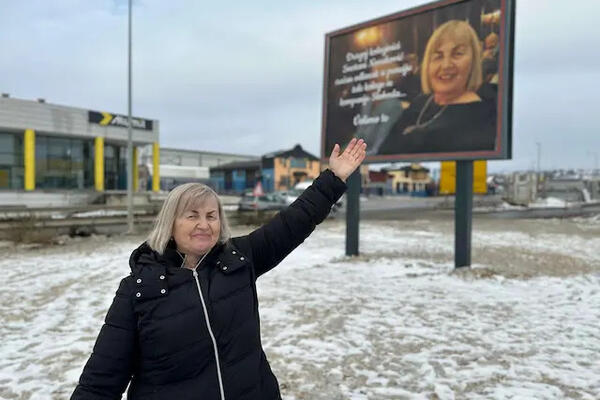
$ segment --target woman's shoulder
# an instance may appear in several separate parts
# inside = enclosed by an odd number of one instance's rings
[[[247,234],[242,236],[233,237],[226,241],[222,246],[222,252],[226,253],[230,253],[235,252],[234,254],[238,254],[245,257],[250,258],[252,254],[251,244]]]
[[[130,274],[126,276],[121,278],[116,294],[117,296],[130,297],[132,294],[134,290],[135,286],[135,278],[132,272]]]
[[[420,110],[425,104],[431,96],[431,94],[427,94],[421,93],[420,94],[416,96],[412,99],[410,103],[409,110],[411,109],[415,109],[415,108]]]
[[[482,118],[489,118],[496,113],[496,103],[489,99],[482,98],[481,100],[471,102],[448,105],[448,109],[446,115],[453,118],[457,117],[471,119],[478,116]]]

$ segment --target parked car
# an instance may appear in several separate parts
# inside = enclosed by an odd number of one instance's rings
[[[289,189],[291,190],[275,192],[274,194],[279,197],[288,205],[292,204],[300,195],[303,191],[304,190],[296,189]]]
[[[284,194],[284,196],[288,205],[292,203],[301,195],[304,190],[310,186],[313,182],[313,180],[306,180],[296,184],[293,189],[291,189],[285,192],[278,192]],[[337,212],[337,211],[343,207],[343,201],[345,193],[332,207],[329,217],[333,217]]]
[[[254,196],[253,191],[246,191],[243,195],[238,203],[238,208],[240,211],[259,210],[261,211],[266,210],[280,210],[286,207],[287,205],[283,199],[278,196],[274,194],[267,194],[260,196]]]

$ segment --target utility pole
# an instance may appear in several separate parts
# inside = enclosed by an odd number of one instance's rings
[[[598,152],[588,151],[588,154],[592,156],[594,159],[594,172],[598,171],[599,167],[599,156]]]
[[[541,171],[540,167],[541,157],[541,144],[540,142],[536,142],[537,152],[537,167],[536,172],[539,174]]]
[[[133,163],[134,162],[132,140],[132,0],[129,0],[128,15],[128,132],[127,155],[127,210],[128,232],[130,234],[134,233],[133,204],[133,172],[134,168]]]
[[[544,191],[541,186],[542,179],[541,178],[541,142],[536,142],[537,152],[537,156],[536,177],[536,197],[539,197],[537,193],[540,191],[542,192],[542,197],[546,198],[545,197]],[[545,181],[543,184],[545,189]]]

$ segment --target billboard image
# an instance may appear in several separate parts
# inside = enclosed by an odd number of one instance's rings
[[[380,162],[402,160],[451,160],[506,159],[511,157],[512,62],[514,0],[447,0],[433,3],[326,34],[322,140],[322,157],[327,157],[335,143],[345,144],[353,137],[363,138],[367,142],[368,162]]]

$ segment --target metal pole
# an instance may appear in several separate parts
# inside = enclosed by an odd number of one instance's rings
[[[537,156],[536,177],[536,185],[535,189],[536,189],[535,193],[535,197],[537,198],[541,188],[540,185],[541,180],[540,178],[541,170],[540,166],[541,162],[541,144],[540,142],[536,142],[537,152]]]
[[[132,234],[134,231],[133,208],[133,157],[132,134],[132,0],[129,0],[128,21],[128,133],[127,156],[127,209],[128,233]]]
[[[541,159],[541,144],[540,142],[536,142],[537,150],[537,168],[536,172],[539,174],[541,171],[540,165]]]
[[[471,266],[471,248],[472,226],[473,179],[473,161],[456,161],[456,187],[455,210],[455,268]]]
[[[347,178],[346,211],[346,256],[355,256],[359,255],[359,230],[360,208],[359,200],[361,183],[360,167]]]
[[[598,160],[599,162],[599,156],[598,152],[588,151],[588,154],[592,156],[594,159],[594,167],[593,171],[598,170],[599,166]]]

